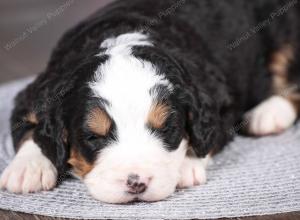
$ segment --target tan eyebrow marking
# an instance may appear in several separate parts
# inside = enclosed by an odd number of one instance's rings
[[[96,134],[103,136],[107,134],[109,132],[112,123],[110,118],[108,116],[104,111],[97,107],[93,109],[90,111],[87,122],[89,129]]]
[[[162,128],[167,119],[170,114],[170,108],[168,105],[161,103],[156,103],[151,106],[150,112],[149,112],[147,121],[149,125],[150,125],[154,128],[158,128],[156,129]]]
[[[71,150],[70,158],[68,161],[68,162],[72,167],[75,174],[81,177],[83,177],[91,171],[94,167],[94,165],[88,162],[78,151],[73,148]]]

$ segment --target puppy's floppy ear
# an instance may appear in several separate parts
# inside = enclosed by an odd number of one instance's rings
[[[193,149],[195,153],[198,157],[204,157],[211,152],[222,143],[224,138],[222,133],[220,116],[215,102],[206,92],[201,91],[196,94],[187,91],[185,100],[186,102],[186,132],[188,137],[189,144]]]
[[[190,146],[198,157],[204,157],[210,153],[215,153],[223,148],[226,143],[232,138],[232,135],[228,133],[229,128],[234,122],[229,111],[232,107],[232,103],[231,96],[229,95],[225,77],[217,65],[208,61],[203,54],[203,59],[197,60],[197,65],[189,59],[183,58],[182,62],[177,62],[181,73],[181,79],[179,82],[177,96],[184,107],[186,121],[185,128],[187,137]]]
[[[38,144],[42,151],[51,161],[58,170],[59,174],[63,174],[67,168],[67,160],[69,157],[69,147],[67,134],[67,130],[65,129],[64,122],[62,116],[62,112],[61,108],[55,108],[50,111],[49,114],[44,114],[38,126],[36,127],[34,137],[35,142]]]

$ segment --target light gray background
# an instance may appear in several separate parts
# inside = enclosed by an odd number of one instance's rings
[[[65,31],[96,10],[105,5],[113,0],[27,0],[1,0],[0,3],[0,84],[16,79],[39,73],[44,69],[54,46],[60,37]],[[26,38],[21,40],[16,46],[8,50],[4,47],[16,39],[20,39],[26,31],[28,34]],[[67,3],[71,6],[65,7],[64,11],[54,16],[53,13]],[[36,31],[30,33],[26,30],[38,26]],[[46,16],[52,13],[50,19]],[[47,24],[42,22],[46,20]]]

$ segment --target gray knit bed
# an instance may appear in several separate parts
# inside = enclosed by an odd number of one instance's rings
[[[86,219],[190,219],[196,218],[201,219],[228,217],[235,217],[270,214],[295,211],[300,211],[300,124],[298,123],[295,127],[279,136],[261,138],[257,139],[238,137],[222,153],[215,157],[214,162],[209,168],[208,175],[208,184],[190,189],[178,191],[167,200],[153,203],[139,203],[124,205],[112,205],[99,202],[89,196],[84,185],[77,180],[70,179],[64,182],[53,191],[23,196],[15,195],[5,192],[0,192],[0,209],[4,209],[57,217],[81,218]],[[12,100],[16,93],[28,83],[31,79],[24,80],[0,86],[0,173],[14,156],[8,125],[8,120],[12,106]]]

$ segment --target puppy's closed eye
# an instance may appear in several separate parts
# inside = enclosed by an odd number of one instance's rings
[[[87,121],[88,129],[89,127],[90,131],[94,133],[96,135],[92,135],[91,138],[93,138],[97,136],[103,136],[107,135],[112,126],[112,122],[107,113],[98,107],[94,107],[96,108],[92,109],[88,116]]]

